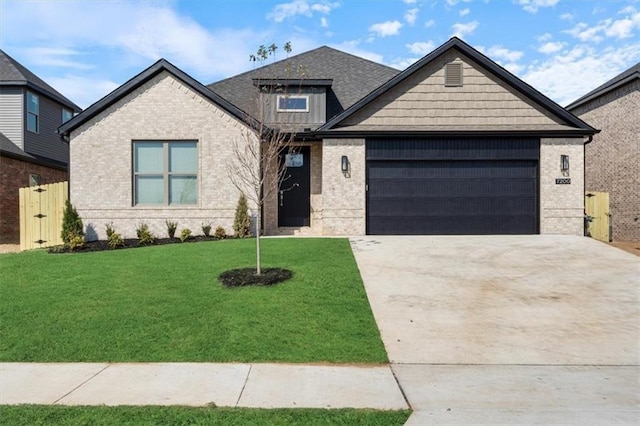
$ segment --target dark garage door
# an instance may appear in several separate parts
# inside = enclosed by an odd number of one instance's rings
[[[534,234],[538,232],[538,174],[539,140],[535,139],[375,139],[367,140],[367,234],[418,234],[441,235],[470,234]]]

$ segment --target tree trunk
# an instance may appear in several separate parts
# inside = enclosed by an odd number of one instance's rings
[[[261,252],[260,245],[261,223],[261,217],[260,208],[258,208],[257,216],[256,231],[256,254],[257,264],[256,271],[257,275],[261,275]]]

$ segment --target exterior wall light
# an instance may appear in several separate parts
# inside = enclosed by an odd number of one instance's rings
[[[341,159],[341,171],[344,173],[348,173],[349,169],[349,161],[347,156],[342,156]]]
[[[560,164],[561,172],[564,174],[568,174],[569,172],[569,156],[567,155],[561,155],[561,166]]]

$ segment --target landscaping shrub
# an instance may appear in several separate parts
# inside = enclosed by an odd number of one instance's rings
[[[149,245],[155,243],[155,237],[151,231],[146,223],[140,223],[136,229],[136,233],[139,240],[139,245]]]
[[[244,238],[250,235],[250,218],[248,208],[247,200],[244,194],[241,192],[236,208],[234,222],[233,226],[234,234],[237,238]]]
[[[112,222],[105,225],[105,231],[108,239],[115,233],[115,229]]]
[[[73,250],[82,246],[84,242],[84,238],[83,223],[76,209],[72,205],[69,200],[66,200],[63,215],[63,220],[61,237],[65,246]]]
[[[218,226],[215,231],[214,236],[215,238],[220,239],[224,239],[227,237],[225,229],[221,226]]]
[[[167,233],[169,238],[174,238],[178,223],[172,221],[166,220],[165,222],[167,229]]]
[[[212,227],[210,223],[203,223],[202,226],[202,231],[204,236],[206,237],[210,237],[210,236],[211,229]]]
[[[185,228],[181,231],[180,238],[181,242],[185,242],[188,239],[192,237],[192,234],[190,229],[189,228]]]

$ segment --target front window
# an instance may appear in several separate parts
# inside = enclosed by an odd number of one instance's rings
[[[73,112],[70,110],[63,108],[62,111],[62,122],[63,124],[73,118]]]
[[[198,164],[197,143],[193,141],[137,141],[133,143],[134,179],[134,205],[197,205],[197,174]]]
[[[282,95],[278,95],[277,100],[277,112],[309,112],[308,104],[309,96],[300,96]]]
[[[37,133],[39,130],[39,100],[38,96],[30,92],[27,92],[27,130],[31,132]]]

